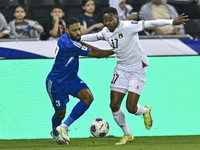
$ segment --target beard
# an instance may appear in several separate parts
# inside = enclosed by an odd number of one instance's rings
[[[80,36],[79,34],[75,37],[69,32],[71,39],[75,41],[80,42],[81,38],[81,34]]]

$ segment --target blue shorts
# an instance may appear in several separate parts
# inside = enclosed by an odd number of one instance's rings
[[[53,106],[56,110],[61,110],[65,108],[67,103],[69,102],[69,95],[71,95],[75,97],[77,97],[77,94],[83,89],[88,88],[88,87],[78,76],[74,79],[73,83],[67,83],[57,84],[57,83],[55,80],[54,82],[49,79],[46,80],[46,88],[52,102]]]

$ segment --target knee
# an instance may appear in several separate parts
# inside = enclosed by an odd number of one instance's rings
[[[65,118],[65,114],[56,114],[56,116],[59,120],[63,120]]]
[[[114,112],[115,112],[119,110],[120,109],[120,105],[116,103],[112,102],[110,103],[110,107],[113,113]]]
[[[92,103],[94,99],[93,95],[92,94],[89,98],[89,100],[88,100],[90,104]]]
[[[135,114],[137,111],[137,104],[136,106],[134,105],[127,105],[126,107],[128,112],[132,114]]]
[[[63,120],[65,117],[65,111],[60,111],[62,112],[55,112],[56,117],[60,120]]]
[[[93,102],[94,98],[93,95],[87,95],[89,96],[85,97],[84,102],[88,105],[89,105]]]

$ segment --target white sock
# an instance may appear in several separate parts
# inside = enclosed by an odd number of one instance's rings
[[[137,103],[137,108],[138,108],[136,113],[134,114],[137,115],[145,115],[148,111],[149,110],[145,107],[143,107],[138,104]]]
[[[130,135],[131,133],[131,131],[130,131],[128,126],[125,120],[125,115],[121,107],[120,108],[117,112],[112,112],[113,114],[113,116],[116,122],[122,129],[125,135]]]

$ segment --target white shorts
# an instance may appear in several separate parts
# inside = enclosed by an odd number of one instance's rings
[[[126,94],[127,92],[128,91],[139,94],[140,95],[145,84],[146,78],[146,69],[145,67],[135,71],[131,72],[124,71],[115,67],[114,71],[113,72],[111,83],[110,87],[112,91],[117,91]]]

